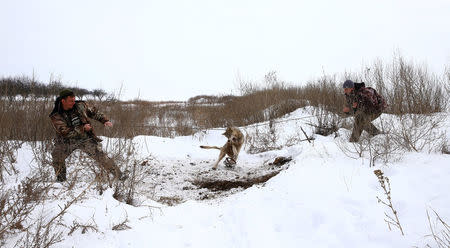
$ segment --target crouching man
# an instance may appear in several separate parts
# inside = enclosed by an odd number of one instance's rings
[[[380,132],[371,122],[380,116],[382,112],[387,106],[383,97],[378,94],[376,90],[370,87],[365,87],[365,83],[355,83],[350,80],[346,80],[343,85],[346,101],[343,111],[348,114],[354,114],[354,124],[352,133],[349,142],[358,142],[361,134],[364,129],[367,132],[372,136],[379,134]]]
[[[55,171],[57,181],[62,182],[66,180],[66,169],[65,160],[74,150],[79,149],[86,153],[92,158],[104,169],[108,172],[113,174],[116,179],[123,180],[126,178],[112,159],[111,159],[100,149],[98,145],[102,140],[97,137],[93,132],[93,128],[90,123],[89,118],[99,121],[108,127],[112,127],[112,124],[106,116],[98,111],[95,107],[91,107],[85,101],[75,101],[75,94],[70,90],[63,90],[55,101],[55,105],[53,110],[49,116],[56,133],[55,145],[52,154],[52,165]]]

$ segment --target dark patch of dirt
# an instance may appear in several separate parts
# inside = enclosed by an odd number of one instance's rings
[[[148,161],[149,168],[146,172],[146,176],[147,180],[143,181],[139,186],[140,193],[151,199],[169,206],[177,205],[189,200],[211,200],[225,197],[244,190],[254,185],[262,184],[289,167],[289,162],[291,158],[279,157],[270,164],[246,163],[246,161],[240,161],[232,167],[228,167],[221,164],[217,170],[212,170],[211,165],[216,161],[212,159],[207,161],[201,160],[168,160]]]
[[[260,184],[266,182],[271,178],[277,175],[280,171],[275,171],[267,174],[255,177],[245,177],[239,180],[222,180],[218,179],[216,180],[212,179],[200,180],[193,181],[192,184],[193,184],[200,188],[205,188],[214,191],[226,191],[231,189],[240,187],[245,189],[250,187],[256,184]]]
[[[173,206],[181,203],[182,201],[183,203],[183,199],[176,197],[160,197],[158,201],[159,202],[169,206]]]
[[[292,157],[278,157],[271,163],[269,163],[269,165],[278,166],[284,165],[285,164],[291,161],[292,161]]]

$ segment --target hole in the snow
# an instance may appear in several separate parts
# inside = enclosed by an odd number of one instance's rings
[[[267,174],[254,177],[247,177],[240,179],[227,180],[221,179],[206,179],[198,180],[191,182],[195,185],[200,188],[204,188],[208,189],[212,191],[226,191],[235,188],[241,187],[245,189],[250,187],[256,184],[260,184],[266,182],[271,178],[277,175],[280,171],[275,171]]]

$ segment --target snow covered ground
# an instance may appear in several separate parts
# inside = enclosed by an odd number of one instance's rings
[[[222,145],[226,140],[221,134],[224,130],[212,130],[185,137],[167,138],[143,136],[135,137],[136,153],[143,163],[141,172],[147,174],[137,187],[138,196],[134,207],[118,201],[113,197],[113,189],[108,189],[100,195],[95,189],[89,189],[82,199],[71,206],[62,219],[63,226],[58,227],[64,234],[64,240],[54,247],[284,247],[428,247],[437,247],[431,235],[430,222],[437,232],[443,231],[443,227],[436,222],[434,209],[445,222],[450,223],[450,155],[433,152],[393,152],[391,161],[385,157],[386,163],[381,159],[375,161],[375,167],[370,167],[370,154],[366,151],[363,157],[353,156],[358,149],[347,141],[350,130],[340,129],[336,135],[324,136],[316,135],[314,142],[300,141],[305,138],[299,127],[304,129],[309,136],[313,136],[313,129],[306,123],[313,123],[310,108],[298,110],[274,122],[275,133],[268,132],[266,123],[240,128],[249,136],[261,135],[276,136],[276,144],[271,144],[280,149],[254,154],[247,153],[251,144],[245,144],[235,169],[226,169],[222,163],[216,171],[210,169],[219,151],[199,149],[199,145]],[[80,194],[93,177],[85,174],[73,189],[68,190],[69,183],[54,183],[52,200],[48,200],[39,213],[50,218],[73,196]],[[225,191],[214,191],[196,186],[193,182],[197,180],[216,179],[243,179],[275,172],[280,172],[265,183],[254,185],[246,189],[236,188]],[[386,206],[378,202],[376,197],[387,200],[374,171],[380,168],[390,180],[392,201],[405,235],[395,226],[388,227],[385,214],[393,217],[391,210]],[[17,166],[21,172],[5,180],[12,186],[34,170],[37,166],[29,145],[24,145],[18,152]],[[268,164],[277,156],[292,157],[292,161],[279,168]],[[96,226],[97,231],[89,230],[83,234],[80,228],[69,235],[70,227],[74,223]],[[450,119],[445,115],[444,125],[436,130],[447,135],[442,137],[448,144],[450,132]],[[77,153],[68,160],[69,180],[78,166]],[[103,145],[106,150],[116,139],[107,139]],[[12,247],[17,238],[11,238],[5,247]],[[124,223],[125,230],[118,230],[119,223]],[[384,135],[378,135],[373,141],[382,140]],[[383,115],[381,119],[390,120],[391,116]],[[430,214],[430,221],[427,217],[427,209]],[[380,126],[380,119],[374,123]]]

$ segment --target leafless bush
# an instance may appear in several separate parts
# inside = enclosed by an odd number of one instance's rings
[[[15,246],[22,247],[50,247],[55,244],[61,242],[63,239],[63,232],[57,229],[58,226],[61,225],[61,218],[65,215],[67,211],[75,202],[79,201],[92,186],[93,182],[91,182],[81,193],[74,197],[61,207],[58,213],[48,220],[48,219],[41,215],[37,220],[32,221],[28,227],[24,229],[27,232],[22,233],[22,237],[17,241]]]
[[[139,174],[137,161],[134,161],[127,171],[130,175],[127,181],[122,183],[116,183],[115,187],[114,198],[120,201],[124,201],[126,203],[131,205],[136,204],[135,199],[136,187],[139,182],[137,176],[138,172]]]
[[[429,72],[426,66],[407,61],[402,55],[396,54],[390,64],[384,65],[381,61],[377,61],[371,66],[367,68],[362,77],[367,82],[373,82],[379,92],[386,98],[389,105],[388,111],[395,114],[415,113],[416,114],[426,114],[445,111],[449,103],[448,92],[445,94],[445,87],[448,83],[448,79],[441,77]]]
[[[0,138],[0,182],[4,182],[4,175],[5,173],[9,175],[11,175],[17,173],[17,171],[14,164],[16,163],[17,159],[17,150],[21,147],[24,142],[15,140],[7,141],[9,140],[4,140]]]
[[[434,209],[430,209],[433,211],[434,215],[434,219],[433,221],[431,217],[427,208],[427,217],[431,234],[430,236],[434,239],[438,248],[446,248],[450,247],[450,227],[439,215]],[[431,247],[428,244],[427,247]]]
[[[56,230],[57,223],[55,222],[44,224],[44,220],[41,216],[35,223],[34,225],[27,229],[24,235],[16,242],[15,247],[32,248],[47,248],[52,246],[62,241],[63,241],[63,232]]]
[[[444,78],[443,81],[444,82],[443,85],[446,95],[446,99],[450,99],[450,64],[446,66],[445,75],[442,77]],[[449,111],[450,109],[450,104],[447,104],[447,111]]]
[[[398,116],[398,124],[397,128],[393,128],[391,132],[392,140],[396,145],[400,146],[406,150],[419,152],[425,149],[429,152],[436,151],[440,151],[442,145],[445,140],[443,140],[445,136],[439,131],[439,127],[443,125],[444,121],[444,116],[438,115],[425,115],[407,114]]]
[[[259,84],[251,82],[240,81],[238,86],[241,93],[241,96],[235,98],[225,103],[223,107],[220,108],[219,112],[223,119],[222,126],[228,123],[230,123],[236,126],[242,126],[278,118],[302,106],[306,106],[307,102],[302,99],[298,88],[289,85],[283,81],[279,80],[275,72],[270,72],[265,75],[263,82]]]
[[[443,142],[441,150],[443,154],[447,154],[450,155],[450,150],[448,145],[444,143]]]
[[[37,141],[29,143],[31,147],[31,152],[33,153],[33,157],[36,162],[37,166],[36,168],[36,172],[43,181],[48,182],[53,182],[53,179],[51,175],[52,171],[53,171],[52,162],[51,152],[54,146],[53,147],[53,142],[50,140],[43,140],[45,141],[41,141],[37,142]]]
[[[312,143],[315,139],[314,135],[308,135],[305,131],[301,125],[295,124],[296,125],[295,128],[296,132],[292,135],[286,139],[284,146],[288,146],[287,147],[295,145],[301,142],[307,141],[308,143]]]
[[[346,137],[343,139],[336,139],[337,146],[341,149],[346,156],[356,159],[366,157],[369,161],[369,167],[375,166],[375,165],[379,160],[384,164],[386,164],[400,160],[404,154],[405,148],[396,141],[395,142],[396,137],[393,133],[397,132],[398,125],[391,120],[387,121],[383,118],[380,117],[379,128],[381,134],[374,137],[372,137],[363,133],[358,142],[350,143],[346,141],[350,138]]]
[[[380,117],[379,128],[381,134],[373,137],[363,134],[358,142],[350,143],[346,141],[350,138],[345,136],[345,139],[337,139],[336,141],[337,145],[343,152],[346,156],[353,158],[360,158],[367,157],[369,160],[369,167],[375,166],[376,162],[380,161],[384,164],[397,161],[401,159],[404,153],[404,148],[394,141],[393,131],[396,127],[396,125],[390,121],[386,121],[385,119]]]
[[[18,100],[14,99],[10,100],[0,99],[0,136],[4,139],[12,140],[33,141],[42,140],[53,136],[53,129],[49,124],[49,120],[48,115],[51,110],[51,102],[47,99],[42,99],[32,98],[30,99]]]
[[[281,145],[278,144],[278,132],[275,125],[277,125],[273,121],[269,121],[268,126],[263,126],[257,125],[247,130],[248,134],[246,138],[246,142],[249,147],[247,150],[248,153],[253,154],[264,152],[272,150],[281,149]]]
[[[61,241],[62,239],[62,232],[57,230],[61,219],[65,214],[71,205],[81,199],[94,182],[93,180],[83,192],[69,200],[65,205],[61,207],[59,212],[54,215],[49,217],[47,212],[37,216],[38,206],[43,206],[49,198],[49,193],[52,188],[53,182],[50,178],[49,173],[53,169],[50,165],[49,152],[49,146],[50,142],[31,142],[32,151],[34,155],[36,167],[32,174],[24,180],[15,188],[4,188],[7,186],[1,183],[0,188],[0,244],[6,242],[8,238],[14,236],[18,238],[15,245],[18,247],[49,247]],[[69,186],[69,190],[74,186]]]
[[[349,139],[336,139],[336,141],[338,148],[340,148],[343,153],[350,158],[356,159],[361,158],[363,158],[369,149],[369,143],[368,139],[362,137],[358,142],[353,142],[349,143],[347,140]]]
[[[391,225],[396,227],[400,230],[402,235],[404,235],[403,229],[399,221],[398,217],[397,212],[394,208],[392,203],[391,192],[391,187],[390,182],[388,177],[384,176],[383,172],[380,170],[375,170],[374,173],[377,177],[386,197],[386,201],[379,198],[378,196],[376,197],[379,203],[381,203],[386,206],[391,210],[394,217],[392,217],[389,215],[385,213],[385,221],[388,225],[390,231],[391,229]]]
[[[21,236],[16,243],[16,246],[23,247],[49,247],[57,242],[61,241],[61,233],[53,230],[57,222],[50,221],[45,224],[42,216],[39,218],[33,217],[37,207],[43,203],[50,188],[50,184],[46,184],[38,174],[32,177],[28,177],[20,183],[17,187],[8,189],[2,187],[0,195],[0,245],[6,242],[7,238],[16,235]]]
[[[68,235],[72,235],[76,230],[80,229],[82,234],[84,234],[90,231],[98,233],[98,228],[97,224],[93,221],[93,217],[91,222],[84,224],[78,223],[77,221],[73,221],[73,222],[69,229]]]
[[[317,108],[315,108],[311,111],[313,111],[312,116],[313,114],[316,118],[316,123],[309,123],[309,125],[313,126],[315,129],[315,134],[326,136],[330,135],[334,133],[336,137],[337,136],[337,132],[341,125],[342,118],[336,114],[332,112],[327,110],[324,107],[320,106]]]
[[[8,235],[23,231],[27,229],[26,222],[34,209],[39,205],[43,195],[48,191],[48,185],[45,185],[40,182],[40,178],[36,177],[30,177],[22,181],[16,188],[8,189],[3,188],[0,192],[0,240],[2,240]],[[4,187],[2,183],[2,187]]]
[[[344,94],[341,87],[341,83],[344,79],[338,79],[336,75],[330,76],[323,75],[322,77],[317,80],[311,81],[304,87],[301,88],[297,91],[301,93],[301,98],[307,100],[309,105],[322,108],[326,111],[336,113],[340,113],[345,102]]]
[[[386,127],[387,126],[382,120],[381,125],[381,133],[384,135],[379,135],[373,138],[368,137],[364,139],[367,143],[368,152],[370,164],[371,167],[375,166],[376,162],[381,161],[386,165],[388,163],[400,160],[403,155],[403,149],[396,142],[392,142],[393,138],[391,134],[392,126]]]
[[[126,215],[123,221],[122,221],[118,224],[114,225],[112,228],[112,230],[119,231],[130,229],[131,229],[131,227],[127,225],[127,224],[129,220],[128,221],[128,216]]]
[[[113,185],[114,189],[114,198],[131,205],[139,205],[136,195],[139,194],[137,189],[139,185],[146,181],[149,173],[146,171],[150,169],[146,166],[148,162],[148,158],[140,158],[138,155],[138,146],[136,142],[131,139],[114,139],[114,141],[108,139],[106,147],[106,150],[120,167],[123,172],[129,177],[124,181],[115,181]],[[105,187],[103,183],[100,188]]]

